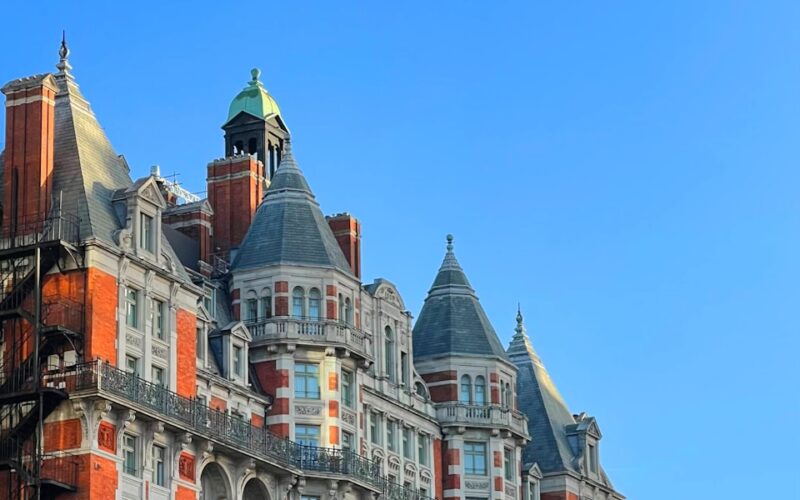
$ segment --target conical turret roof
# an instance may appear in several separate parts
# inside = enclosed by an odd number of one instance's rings
[[[506,353],[517,368],[517,389],[519,410],[528,415],[528,423],[531,440],[523,452],[523,459],[526,464],[538,463],[543,473],[562,471],[575,471],[574,454],[567,438],[567,426],[575,424],[575,420],[532,345],[525,329],[522,313],[518,310],[515,334]]]
[[[449,235],[446,255],[429,292],[413,330],[414,356],[415,360],[440,357],[455,354],[483,356],[495,356],[507,361],[506,355],[494,329],[488,319],[466,275],[457,260],[453,251],[453,237]]]
[[[286,140],[281,162],[242,242],[231,269],[239,270],[279,264],[286,264],[333,268],[352,275],[352,271],[341,250],[303,174],[293,156],[290,140]]]

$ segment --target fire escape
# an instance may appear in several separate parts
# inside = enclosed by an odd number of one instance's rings
[[[58,208],[44,220],[21,221],[0,232],[0,371],[0,498],[19,499],[55,498],[58,494],[76,490],[78,459],[56,451],[47,453],[43,437],[44,421],[66,398],[75,378],[67,376],[69,369],[64,363],[73,364],[81,360],[84,326],[84,293],[64,294],[60,287],[43,298],[43,291],[48,278],[60,278],[69,263],[74,271],[81,261],[77,246],[80,236],[78,219],[61,214]],[[85,285],[84,274],[80,271],[80,283]],[[64,295],[78,295],[78,300],[72,300]]]

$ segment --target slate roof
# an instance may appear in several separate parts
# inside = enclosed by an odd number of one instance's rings
[[[58,88],[55,99],[53,197],[61,202],[62,213],[77,216],[80,220],[80,236],[82,240],[96,238],[117,247],[114,233],[123,227],[126,215],[118,213],[113,201],[114,195],[136,187],[130,178],[128,166],[124,158],[116,153],[70,72],[71,67],[66,58],[69,52],[62,41],[61,60],[57,67],[60,71],[54,74],[44,74],[54,79]],[[161,250],[176,264],[176,273],[185,280],[189,278],[163,233],[161,237]],[[0,190],[0,203],[2,203],[2,190]],[[4,166],[0,165],[0,176]]]
[[[493,356],[508,361],[506,354],[497,336],[465,274],[453,253],[452,236],[448,235],[447,253],[427,297],[413,330],[414,359],[418,360],[454,354]]]
[[[281,162],[242,242],[232,265],[232,271],[278,264],[290,264],[334,268],[351,275],[352,271],[291,152],[290,140],[286,140]]]
[[[528,416],[528,424],[531,440],[523,451],[524,464],[538,463],[543,474],[567,471],[578,472],[573,463],[574,455],[566,434],[567,426],[575,424],[575,420],[532,345],[525,329],[521,312],[518,312],[516,332],[506,354],[517,367],[517,389],[519,409]]]
[[[76,214],[81,220],[81,238],[94,237],[116,245],[112,234],[121,228],[122,221],[117,216],[112,204],[112,198],[116,190],[131,188],[132,182],[124,162],[114,150],[91,109],[70,74],[63,71],[54,75],[59,87],[55,104],[55,122],[53,192],[55,196],[62,195],[62,212]]]

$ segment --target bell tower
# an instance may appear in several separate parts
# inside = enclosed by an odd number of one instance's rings
[[[284,144],[289,132],[283,120],[276,102],[259,79],[261,72],[255,67],[251,72],[251,79],[247,86],[234,98],[230,106],[227,121],[222,127],[225,133],[225,157],[231,157],[245,153],[256,156],[264,166],[265,173],[271,179],[280,162]]]

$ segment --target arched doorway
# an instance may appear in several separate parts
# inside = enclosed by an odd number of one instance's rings
[[[201,475],[201,489],[199,497],[200,500],[228,500],[231,498],[230,489],[226,475],[220,466],[216,463],[212,462],[205,466]]]
[[[261,481],[255,478],[251,478],[246,484],[242,496],[242,500],[269,500],[269,495],[267,489]]]

